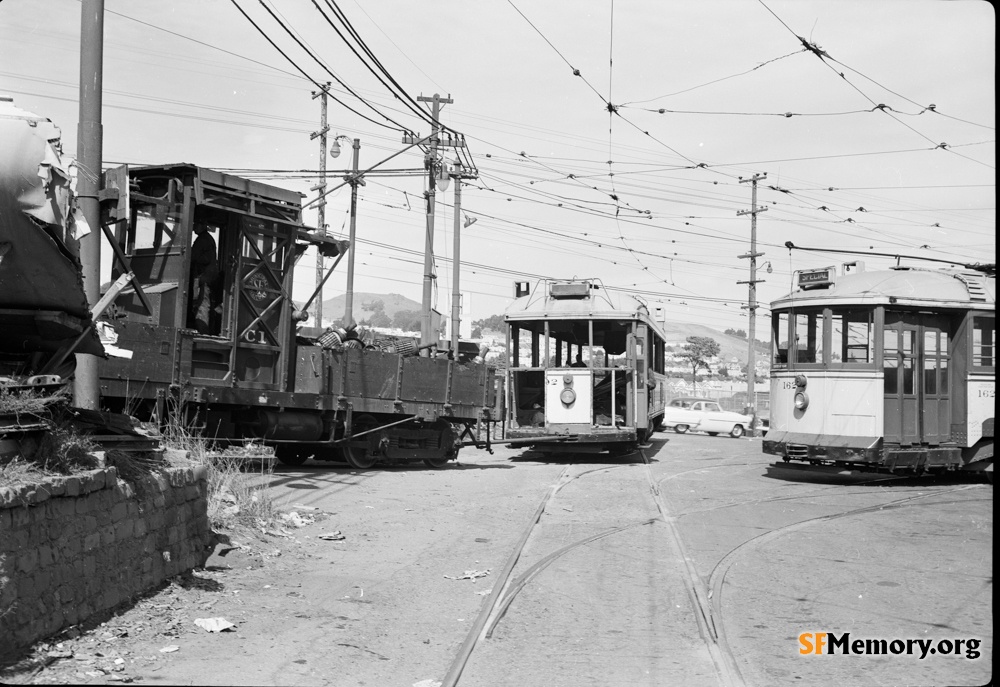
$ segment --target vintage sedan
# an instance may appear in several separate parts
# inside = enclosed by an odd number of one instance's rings
[[[673,428],[675,432],[682,434],[692,430],[705,432],[712,436],[725,433],[735,438],[743,436],[751,427],[752,418],[744,414],[723,410],[718,402],[702,398],[683,397],[672,400],[666,407],[664,416],[661,424],[667,428]]]

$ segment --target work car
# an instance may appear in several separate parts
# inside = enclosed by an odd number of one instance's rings
[[[667,404],[662,422],[663,426],[682,434],[692,430],[705,432],[712,436],[725,433],[735,438],[742,437],[751,426],[752,417],[744,414],[723,410],[718,402],[700,398],[683,397],[674,399]]]

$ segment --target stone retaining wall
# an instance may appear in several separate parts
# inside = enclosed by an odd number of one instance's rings
[[[207,468],[201,467],[173,468],[131,484],[119,480],[113,466],[68,477],[54,477],[26,486],[0,488],[0,655],[11,653],[151,589],[170,577],[205,563],[214,539],[207,514]]]

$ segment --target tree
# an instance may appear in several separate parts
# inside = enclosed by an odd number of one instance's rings
[[[687,361],[692,367],[692,382],[694,391],[696,392],[696,375],[699,368],[711,371],[708,362],[709,359],[717,356],[721,349],[719,344],[713,339],[709,337],[688,336],[683,350],[678,357]]]
[[[421,330],[422,315],[420,311],[408,310],[400,310],[395,313],[392,325],[404,331],[416,332]]]
[[[362,309],[366,311],[372,311],[372,315],[368,318],[359,322],[359,324],[366,325],[370,327],[389,327],[391,324],[391,320],[385,312],[385,306],[383,300],[379,299],[374,300],[362,303]]]
[[[505,331],[506,327],[506,323],[504,322],[503,315],[494,315],[480,320],[474,320],[472,323],[473,327],[477,327],[481,330],[491,330],[501,332]]]

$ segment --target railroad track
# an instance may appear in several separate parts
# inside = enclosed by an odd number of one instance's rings
[[[575,550],[592,543],[639,527],[661,526],[679,555],[685,587],[701,637],[712,660],[720,685],[727,687],[742,687],[746,682],[737,659],[726,639],[723,609],[723,591],[726,574],[740,556],[782,536],[804,528],[842,518],[912,505],[932,497],[973,488],[971,485],[906,496],[861,507],[851,508],[778,527],[740,544],[725,554],[714,567],[707,580],[698,573],[694,561],[687,551],[678,526],[679,519],[686,516],[742,506],[775,502],[815,499],[833,493],[845,496],[872,495],[872,489],[845,491],[844,485],[829,485],[796,494],[740,500],[679,513],[673,510],[661,491],[662,483],[691,473],[728,468],[744,468],[771,463],[741,461],[686,470],[657,480],[644,450],[638,450],[645,480],[657,509],[655,516],[602,530],[571,542],[547,554],[530,565],[516,577],[511,576],[528,543],[536,533],[542,516],[556,495],[574,481],[601,473],[635,468],[635,463],[602,467],[571,474],[569,465],[546,492],[498,576],[490,596],[474,622],[442,683],[442,687],[453,687],[459,684],[462,673],[479,644],[492,638],[495,629],[508,612],[517,596],[550,565]],[[878,477],[852,485],[858,486],[910,479],[894,475]]]

